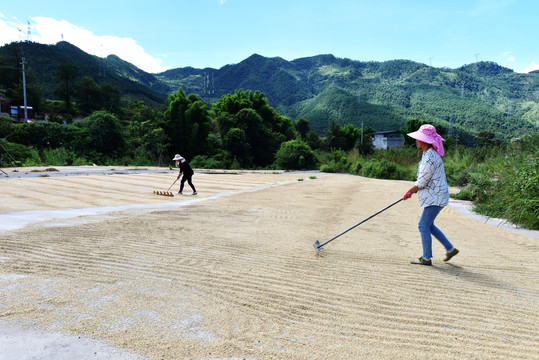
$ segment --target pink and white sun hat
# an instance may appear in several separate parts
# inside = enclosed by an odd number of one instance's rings
[[[426,143],[431,144],[434,149],[440,156],[444,156],[444,152],[443,141],[445,141],[436,131],[435,127],[429,124],[425,124],[420,127],[418,131],[406,134],[415,139]]]

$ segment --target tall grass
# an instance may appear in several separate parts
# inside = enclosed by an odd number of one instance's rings
[[[487,216],[506,219],[515,224],[537,230],[539,227],[539,134],[535,133],[521,139],[521,141],[506,149],[504,154],[493,155],[477,166],[475,170],[470,172],[469,181],[460,193],[455,197],[473,201],[477,212]]]

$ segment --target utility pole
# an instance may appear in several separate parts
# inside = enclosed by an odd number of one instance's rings
[[[28,122],[27,107],[26,87],[25,70],[25,60],[23,48],[22,42],[23,43],[21,32],[21,29],[19,28],[20,43],[21,57],[22,55],[21,62],[22,67],[23,85],[23,90],[24,106],[25,122]],[[29,21],[28,24],[28,36],[30,36],[30,30]]]
[[[23,55],[21,63],[22,65],[23,86],[23,88],[24,107],[25,123],[28,122],[27,105],[26,87],[25,70],[25,58]]]
[[[358,93],[358,111],[360,111],[359,106],[359,105],[361,101],[361,96],[362,88],[363,87],[359,86]],[[361,145],[363,145],[363,140],[364,124],[362,120],[361,137]]]

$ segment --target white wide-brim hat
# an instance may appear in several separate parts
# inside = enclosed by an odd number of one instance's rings
[[[178,161],[182,159],[184,159],[180,154],[176,154],[174,158],[171,160],[176,161]]]

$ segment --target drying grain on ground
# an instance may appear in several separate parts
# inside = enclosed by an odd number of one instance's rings
[[[318,257],[312,245],[316,240],[325,241],[403,196],[411,182],[377,180],[347,175],[275,172],[245,173],[195,173],[198,196],[158,196],[153,191],[167,190],[177,173],[172,171],[118,174],[102,172],[83,176],[19,177],[9,171],[10,178],[1,180],[0,222],[5,228],[0,237],[0,344],[11,351],[25,352],[15,346],[17,336],[31,338],[30,334],[54,334],[97,342],[101,345],[94,355],[120,350],[128,359],[414,359],[428,355],[437,359],[538,359],[539,347],[539,247],[537,239],[469,219],[448,206],[439,216],[436,223],[462,252],[448,263],[442,261],[446,250],[434,241],[433,267],[414,266],[408,263],[422,252],[417,225],[421,210],[415,200],[399,203],[326,246]],[[65,345],[58,351],[74,351],[75,344],[64,339]],[[0,358],[11,359],[4,351]]]

